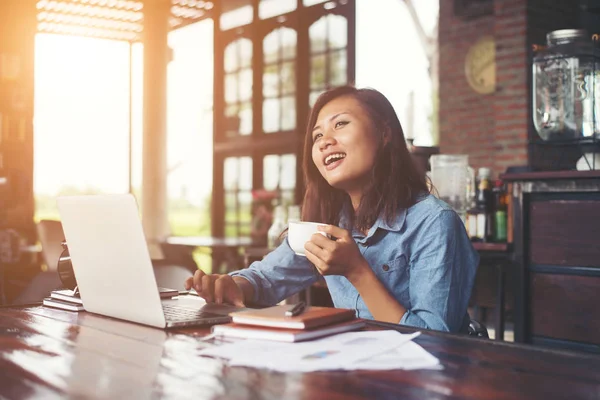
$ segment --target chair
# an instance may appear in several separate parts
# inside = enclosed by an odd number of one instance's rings
[[[36,227],[40,244],[41,242],[43,260],[49,271],[56,272],[59,258],[63,250],[61,244],[65,237],[63,231],[61,222],[54,220],[40,220]]]
[[[64,239],[64,233],[60,221],[52,220],[41,220],[36,227],[38,238],[41,244],[43,261],[47,268],[45,271],[40,271],[28,281],[23,289],[12,302],[13,305],[25,304],[39,302],[49,295],[52,290],[60,289],[62,285],[57,272],[58,261],[63,250],[61,244]]]
[[[489,340],[489,335],[487,329],[485,325],[475,320],[471,319],[469,324],[468,331],[468,335],[471,336],[484,338],[488,338]]]

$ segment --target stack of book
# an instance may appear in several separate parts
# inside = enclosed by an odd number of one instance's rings
[[[50,293],[50,297],[43,298],[43,305],[48,307],[57,308],[70,311],[85,311],[82,300],[78,292],[68,289],[61,290],[55,290]]]
[[[269,340],[287,342],[296,342],[314,339],[339,333],[357,330],[363,327],[365,322],[355,317],[354,310],[323,307],[307,307],[301,314],[293,316],[286,315],[294,305],[281,305],[262,309],[243,311],[230,313],[232,323],[213,326],[212,331],[215,335],[258,340]]]
[[[50,297],[44,298],[42,304],[44,306],[66,310],[79,312],[80,311],[85,311],[82,300],[78,291],[67,289],[60,290],[55,290],[50,293]],[[171,298],[180,294],[178,290],[166,288],[159,288],[159,294],[162,299]]]

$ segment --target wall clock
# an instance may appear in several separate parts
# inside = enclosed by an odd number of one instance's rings
[[[469,50],[465,59],[465,73],[467,81],[473,90],[481,94],[489,94],[494,92],[496,87],[496,72],[495,49],[495,42],[493,37],[489,36],[485,36],[476,42]]]

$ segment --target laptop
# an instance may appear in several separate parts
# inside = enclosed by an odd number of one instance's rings
[[[224,304],[208,304],[198,296],[178,296],[172,299],[161,300],[150,256],[139,215],[135,199],[130,193],[121,195],[95,195],[58,197],[57,202],[60,216],[81,298],[86,310],[90,312],[160,328],[171,328],[195,325],[208,325],[230,322],[229,312],[247,309]]]

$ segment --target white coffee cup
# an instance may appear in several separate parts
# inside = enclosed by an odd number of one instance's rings
[[[315,233],[319,233],[325,236],[328,235],[324,232],[318,231],[317,227],[324,224],[320,223],[299,221],[289,222],[288,232],[288,236],[287,236],[289,244],[293,251],[298,255],[305,256],[305,249],[304,247],[306,242],[310,241],[311,237]]]

